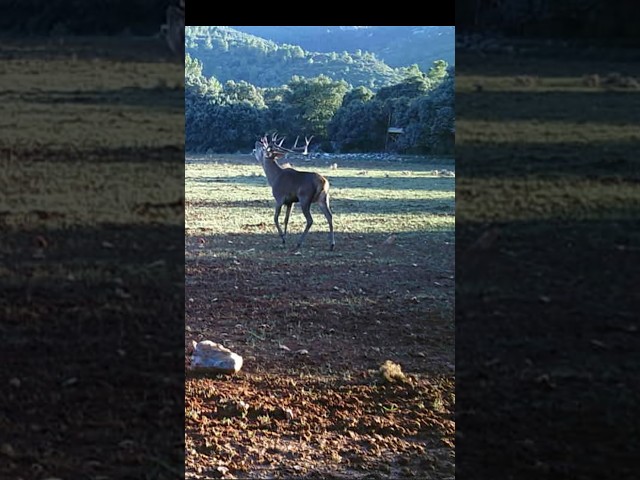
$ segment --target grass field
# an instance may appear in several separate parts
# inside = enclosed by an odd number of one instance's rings
[[[457,54],[456,102],[457,116],[456,161],[457,166],[456,349],[465,353],[457,358],[457,474],[485,479],[502,478],[506,470],[518,478],[632,478],[636,473],[625,466],[634,460],[638,430],[632,425],[640,412],[632,388],[640,379],[639,365],[628,360],[628,353],[637,350],[637,314],[640,298],[623,284],[634,277],[640,249],[638,144],[640,117],[640,90],[629,80],[625,86],[607,80],[621,77],[638,78],[640,71],[629,55],[617,55],[615,50],[592,52],[591,58],[583,51],[551,51],[542,47],[536,54],[510,55]]]
[[[192,340],[210,339],[224,343],[246,359],[240,375],[230,379],[189,376],[187,380],[187,473],[189,478],[213,478],[227,473],[241,478],[393,478],[428,473],[430,478],[454,478],[453,423],[454,388],[453,277],[455,179],[437,176],[434,170],[453,169],[452,160],[407,159],[402,162],[336,161],[337,169],[318,159],[293,166],[319,172],[330,180],[337,248],[330,252],[326,221],[317,207],[312,207],[314,224],[299,255],[282,246],[273,223],[274,201],[260,166],[251,155],[186,157],[186,349]],[[401,384],[382,385],[377,369],[387,359],[399,362],[410,380]],[[304,217],[295,206],[289,224],[289,246],[293,244],[304,228]],[[234,407],[245,401],[249,408],[243,415]]]
[[[0,478],[175,478],[175,472],[182,469],[182,325],[175,319],[182,314],[182,292],[175,289],[183,280],[182,242],[183,236],[183,66],[170,60],[163,42],[154,38],[3,39],[0,50],[3,85],[0,106],[0,273],[3,357],[0,429],[11,434],[3,437]],[[151,399],[149,391],[164,392]]]

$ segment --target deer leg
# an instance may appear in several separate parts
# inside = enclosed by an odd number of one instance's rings
[[[282,240],[282,243],[285,244],[285,237],[279,223],[279,217],[281,212],[282,206],[282,204],[277,204],[276,207],[275,211],[274,220],[276,226],[279,234]]]
[[[330,209],[329,202],[329,198],[326,194],[323,199],[319,201],[319,205],[324,215],[327,220],[329,227],[330,250],[334,250],[335,246],[335,241],[333,225],[332,217],[332,213]]]
[[[300,238],[298,243],[297,248],[301,247],[308,232],[313,224],[313,220],[310,211],[311,202],[301,202],[301,209],[307,221],[305,229]]]
[[[285,215],[284,231],[284,235],[286,238],[288,223],[292,207],[292,204],[290,203],[285,206],[287,207]]]

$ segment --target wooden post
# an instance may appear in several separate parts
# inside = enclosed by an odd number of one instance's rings
[[[388,147],[389,131],[391,119],[391,111],[389,111],[388,123],[386,132],[385,137],[385,153],[388,153]]]

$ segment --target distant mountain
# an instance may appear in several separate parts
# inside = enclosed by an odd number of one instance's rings
[[[243,80],[260,87],[280,86],[289,82],[292,76],[314,77],[323,74],[335,80],[344,80],[354,86],[365,86],[374,89],[398,83],[406,76],[406,68],[392,68],[371,53],[364,51],[347,52],[343,49],[338,52],[315,52],[307,51],[298,45],[279,43],[223,26],[187,26],[186,31],[185,49],[190,55],[202,62],[204,76],[214,76],[222,82],[229,80],[239,81]]]
[[[371,52],[392,67],[400,67],[418,64],[422,70],[427,70],[435,60],[443,59],[451,65],[455,64],[455,28],[451,26],[371,26],[367,27],[323,26],[233,26],[236,30],[276,42],[298,45],[307,51],[326,52],[355,52],[359,50]]]
[[[323,74],[335,80],[343,79],[354,86],[365,86],[375,89],[400,82],[406,76],[406,69],[392,68],[372,54],[364,51],[348,52],[310,52],[297,45],[282,44],[239,31],[229,27],[217,26],[187,26],[186,31],[185,49],[190,55],[202,62],[204,76],[214,76],[221,81],[233,80],[238,81],[243,80],[260,87],[280,86],[289,82],[292,76],[314,77]]]

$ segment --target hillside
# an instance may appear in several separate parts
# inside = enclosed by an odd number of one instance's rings
[[[315,136],[315,148],[327,152],[373,152],[390,151],[413,154],[448,155],[452,154],[455,129],[453,101],[455,69],[439,58],[422,71],[416,64],[393,68],[377,58],[375,54],[359,50],[352,52],[310,52],[297,45],[276,42],[238,31],[230,27],[194,26],[186,30],[185,93],[185,129],[187,150],[193,152],[241,152],[256,141],[256,135],[269,131],[277,131],[287,136]],[[390,121],[405,132],[389,144],[386,134]],[[392,53],[392,44],[384,45]],[[351,27],[355,31],[368,29]]]
[[[310,52],[297,45],[281,44],[239,31],[229,27],[215,26],[187,26],[186,31],[186,52],[203,63],[203,75],[212,76],[223,82],[230,80],[238,81],[243,80],[260,87],[270,87],[284,85],[295,75],[311,77],[323,74],[335,80],[343,79],[354,86],[365,86],[374,89],[398,83],[405,77],[405,69],[391,67],[371,53],[360,51],[348,53],[341,48],[340,52]]]
[[[296,44],[308,51],[326,52],[341,51],[355,52],[359,50],[371,52],[391,67],[401,67],[416,63],[424,70],[428,69],[434,61],[442,59],[453,65],[455,61],[455,28],[451,26],[387,26],[353,27],[320,26],[316,27],[287,26],[233,26],[236,30],[257,36],[274,42]]]

